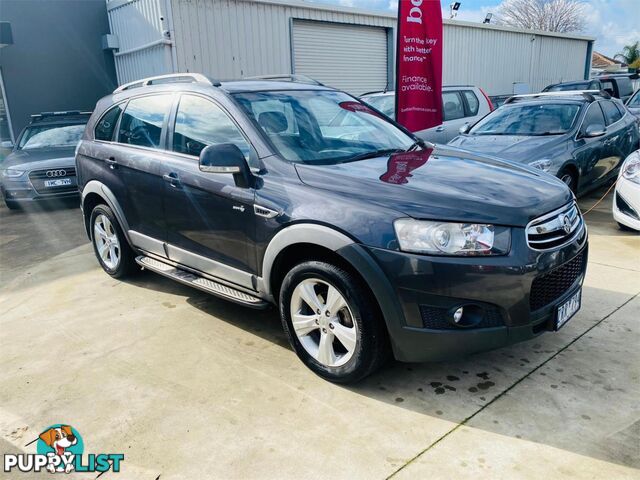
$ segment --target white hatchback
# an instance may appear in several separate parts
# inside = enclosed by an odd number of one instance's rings
[[[621,168],[615,191],[615,197],[613,203],[613,214],[614,218],[623,229],[630,229],[640,232],[640,149],[628,155]]]
[[[418,137],[431,142],[445,144],[457,136],[461,127],[466,124],[473,125],[494,109],[490,100],[481,88],[469,85],[443,86],[443,123],[437,127],[415,132]],[[372,92],[364,94],[359,98],[391,118],[395,118],[395,91],[387,92]]]

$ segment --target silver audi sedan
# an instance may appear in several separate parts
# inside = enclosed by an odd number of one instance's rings
[[[91,112],[66,111],[64,112],[47,112],[32,116],[30,124],[22,131],[10,154],[0,164],[0,190],[8,208],[15,209],[23,205],[31,203],[78,196],[74,155],[75,149],[83,133]]]

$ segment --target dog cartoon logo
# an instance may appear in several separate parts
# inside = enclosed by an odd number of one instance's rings
[[[76,455],[82,455],[83,451],[83,444],[82,439],[76,430],[72,427],[68,425],[57,424],[50,427],[40,434],[37,446],[37,450],[38,454],[44,454],[50,457],[61,457],[55,461],[49,462],[46,469],[51,473],[59,472],[70,473],[74,468],[74,459]]]

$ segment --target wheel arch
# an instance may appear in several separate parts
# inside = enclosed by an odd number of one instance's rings
[[[130,246],[132,243],[128,234],[129,226],[123,211],[114,194],[106,185],[96,180],[92,180],[86,184],[82,191],[82,196],[81,205],[84,219],[85,229],[89,238],[91,239],[90,223],[91,213],[97,204],[105,204],[110,207],[119,223],[126,239]]]
[[[294,261],[317,256],[322,258],[331,257],[336,260],[340,258],[336,251],[355,242],[352,239],[339,231],[323,225],[307,223],[309,224],[296,224],[286,227],[278,232],[271,240],[266,248],[262,262],[261,281],[260,289],[271,299],[276,299],[280,283],[286,274],[283,270]]]

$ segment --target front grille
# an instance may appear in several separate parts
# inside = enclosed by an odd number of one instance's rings
[[[43,170],[38,170],[30,172],[29,177],[31,180],[38,179],[42,179],[44,180],[58,178],[64,178],[76,175],[75,167],[67,167],[63,168],[54,168]],[[56,172],[49,175],[47,176],[47,172]],[[64,174],[61,173],[64,172]]]
[[[420,312],[424,328],[439,330],[450,330],[455,329],[459,331],[460,327],[457,327],[448,320],[450,313],[450,309],[425,305],[419,305]],[[482,307],[482,319],[475,325],[472,326],[475,328],[487,328],[503,326],[504,324],[500,311],[495,307],[487,305]]]
[[[45,195],[52,194],[58,194],[74,192],[78,190],[76,179],[76,172],[75,167],[62,167],[39,170],[34,170],[29,173],[29,178],[33,186],[37,193]],[[65,178],[71,178],[71,185],[48,187],[45,186],[45,181],[50,180],[63,179]]]
[[[532,284],[529,301],[531,311],[535,311],[548,305],[564,295],[575,283],[582,273],[585,260],[585,253],[582,253],[568,262],[550,271],[535,278]]]
[[[526,231],[528,244],[532,249],[539,250],[546,250],[556,248],[571,242],[583,232],[584,228],[583,220],[578,208],[575,204],[570,204],[560,209],[532,221],[527,227]]]
[[[628,216],[637,220],[640,220],[640,217],[636,211],[622,198],[618,192],[615,192],[615,198],[616,206],[619,211]]]

